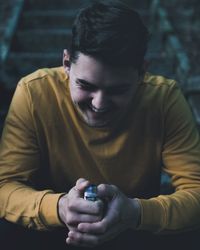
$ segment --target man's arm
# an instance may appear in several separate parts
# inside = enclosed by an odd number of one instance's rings
[[[32,117],[32,106],[31,99],[26,84],[21,81],[18,85],[12,100],[6,120],[1,140],[0,149],[0,217],[12,222],[21,224],[29,228],[34,228],[42,230],[46,229],[50,226],[57,226],[61,224],[57,214],[57,203],[61,194],[56,194],[51,190],[44,190],[40,191],[35,189],[35,179],[41,165],[40,152],[33,120]]]
[[[183,232],[189,230],[194,230],[200,227],[200,144],[199,135],[192,115],[188,105],[179,88],[175,85],[170,88],[164,104],[164,116],[165,134],[163,144],[163,151],[162,155],[164,167],[162,168],[171,176],[172,184],[175,189],[174,193],[170,195],[163,195],[147,200],[140,200],[141,206],[141,224],[139,229],[147,230],[158,233],[172,233]]]

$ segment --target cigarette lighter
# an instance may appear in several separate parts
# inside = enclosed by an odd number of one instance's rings
[[[84,195],[84,199],[87,200],[94,201],[98,200],[97,191],[97,186],[92,184],[93,185],[89,185],[85,190]]]

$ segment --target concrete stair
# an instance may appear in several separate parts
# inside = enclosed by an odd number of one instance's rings
[[[54,52],[59,52],[64,48],[68,47],[71,33],[71,29],[30,29],[28,30],[21,30],[17,32],[15,38],[15,42],[12,48],[12,52],[30,52],[34,53],[41,52],[45,53]]]
[[[36,29],[40,26],[40,29],[50,29],[48,28],[55,29],[59,28],[61,29],[65,29],[67,25],[67,27],[71,27],[72,24],[74,19],[75,11],[75,10],[71,9],[73,10],[45,10],[47,11],[41,10],[37,10],[33,11],[33,10],[28,11],[28,10],[23,13],[22,14],[23,21],[21,24],[21,29]]]

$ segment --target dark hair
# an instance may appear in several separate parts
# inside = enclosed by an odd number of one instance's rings
[[[140,71],[142,67],[147,47],[149,33],[140,16],[137,12],[126,5],[118,1],[96,1],[87,7],[80,10],[74,22],[72,29],[72,34],[71,47],[69,48],[70,58],[71,62],[75,63],[78,57],[79,52],[96,58],[110,65],[123,67],[132,65]]]

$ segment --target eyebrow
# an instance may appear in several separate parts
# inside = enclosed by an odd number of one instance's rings
[[[119,84],[108,87],[102,87],[105,89],[111,89],[115,88],[113,89],[120,88],[118,89],[125,88],[131,87],[132,84],[130,83],[122,83],[124,84]],[[80,82],[80,83],[94,88],[94,87],[98,88],[102,88],[98,86],[93,83],[87,81],[83,79],[77,78],[76,82],[77,81]]]

